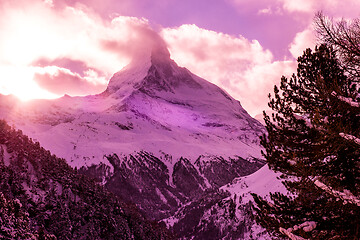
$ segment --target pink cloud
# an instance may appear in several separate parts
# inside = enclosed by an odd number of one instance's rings
[[[34,61],[31,65],[35,67],[40,67],[55,66],[63,68],[68,69],[73,72],[80,74],[80,75],[87,71],[90,67],[88,66],[86,62],[78,60],[73,60],[69,58],[65,57],[61,57],[59,58],[53,59],[41,58]]]
[[[261,14],[283,14],[284,12],[291,13],[298,13],[307,14],[310,21],[316,11],[323,11],[326,13],[335,17],[349,17],[353,18],[358,16],[358,10],[360,6],[360,2],[357,0],[294,0],[262,0],[258,1],[244,0],[226,0],[231,4],[235,6],[239,11],[253,11],[257,12]],[[303,14],[301,20],[305,20]]]
[[[293,41],[289,46],[289,50],[294,58],[296,58],[302,55],[303,51],[308,48],[314,49],[314,48],[316,44],[316,37],[315,32],[311,24],[308,28],[301,32],[297,33]]]
[[[278,2],[281,2],[283,6],[284,10],[291,12],[310,12],[312,13],[315,9],[316,1],[310,0],[302,0],[300,4],[300,1],[288,0],[281,0]],[[317,2],[319,2],[318,0]]]
[[[320,1],[316,0],[303,0],[299,1],[289,0],[279,0],[283,5],[284,10],[291,12],[301,12],[308,13],[313,16],[314,13],[321,10],[330,15],[334,17],[358,17],[358,10],[360,7],[360,2],[357,0],[324,0]]]
[[[183,25],[179,27],[162,29],[158,25],[161,37],[150,27],[150,23],[145,19],[115,15],[110,15],[113,6],[120,13],[127,10],[135,11],[140,4],[143,9],[147,6],[148,2],[126,0],[119,2],[112,0],[105,0],[99,5],[98,1],[72,0],[51,0],[13,1],[7,0],[0,7],[0,65],[7,66],[0,68],[1,79],[12,79],[20,69],[27,74],[20,78],[29,82],[32,87],[42,87],[53,93],[60,94],[79,94],[94,93],[102,88],[113,73],[118,71],[134,57],[138,57],[158,44],[164,44],[163,37],[170,49],[173,59],[183,66],[223,88],[240,101],[252,115],[261,112],[267,105],[267,94],[272,91],[273,85],[279,82],[282,74],[287,75],[295,71],[295,61],[274,60],[274,54],[268,50],[257,40],[250,40],[240,35],[231,35],[199,28],[195,25]],[[312,39],[310,28],[303,29],[311,23],[314,9],[321,7],[316,1],[304,0],[304,4],[295,5],[289,0],[263,0],[259,1],[243,0],[226,0],[241,12],[250,12],[258,18],[266,19],[272,16],[286,15],[267,25],[263,33],[264,37],[276,36],[273,41],[277,46],[285,37],[280,35],[286,31],[285,48],[291,42],[288,49],[295,58],[307,47],[311,47]],[[16,85],[0,80],[0,93],[8,92]],[[342,9],[337,1],[326,0],[326,9],[333,12],[337,8]],[[290,18],[297,19],[300,23],[294,24],[290,22],[282,27],[273,27],[281,20]],[[163,0],[157,0],[155,5],[163,7],[170,3]],[[346,0],[350,4],[359,5],[354,1]],[[257,24],[253,22],[248,26]]]
[[[258,10],[258,14],[261,15],[269,15],[273,14],[273,10],[269,7],[268,7],[266,8],[265,8]]]
[[[111,53],[116,53],[121,57],[125,56],[129,56],[129,58],[140,58],[144,57],[144,54],[150,54],[153,49],[159,45],[166,46],[166,44],[159,34],[153,30],[145,19],[139,19],[134,17],[130,18],[117,17],[111,21],[115,23],[119,21],[121,22],[125,21],[128,28],[128,35],[118,39],[109,38],[105,38],[101,40],[100,44],[103,49]]]
[[[44,88],[53,93],[60,96],[66,94],[75,96],[80,95],[95,94],[105,90],[106,84],[99,82],[99,77],[95,72],[89,71],[83,78],[81,75],[72,72],[67,69],[61,68],[54,66],[46,66],[48,67],[38,69],[34,75],[34,81]]]
[[[84,80],[90,81],[90,74],[92,77],[91,81],[96,81],[94,75],[98,77],[97,84],[104,85],[113,73],[117,72],[129,62],[134,55],[151,47],[151,39],[156,39],[156,33],[151,30],[147,20],[131,17],[118,16],[111,19],[104,19],[83,5],[75,2],[74,7],[67,6],[65,2],[32,0],[34,1],[4,1],[0,7],[0,53],[0,65],[5,67],[0,68],[1,83],[0,88],[0,93],[9,93],[9,89],[14,89],[11,83],[5,79],[13,79],[17,72],[26,70],[28,74],[22,76],[21,81],[26,82],[34,88],[42,87],[52,92],[56,92],[52,86],[53,83],[59,84],[58,88],[63,90],[67,87],[75,88],[75,82],[83,83],[80,93],[85,94]],[[72,76],[62,71],[58,72],[58,76],[45,74],[41,77],[34,66],[40,67],[57,66],[80,75]],[[95,88],[90,84],[88,93],[94,93]],[[108,44],[106,49],[104,42],[116,44],[115,49]],[[68,89],[67,92],[76,93],[79,89]],[[59,81],[59,76],[64,76],[68,80]],[[49,97],[56,96],[51,94],[37,95]],[[18,94],[23,94],[23,92],[11,90]],[[33,76],[37,73],[36,83]],[[39,60],[43,61],[41,65]]]
[[[272,91],[273,85],[279,83],[282,75],[290,75],[296,68],[294,61],[274,61],[271,52],[262,48],[258,41],[254,40],[251,41],[241,36],[233,36],[200,28],[194,25],[185,25],[174,29],[171,28],[163,29],[162,34],[169,47],[173,59],[181,65],[186,67],[196,74],[216,84],[221,87],[241,102],[244,107],[250,114],[255,115],[263,110],[267,108],[267,94]]]
[[[88,66],[101,68],[105,71],[115,71],[124,66],[129,59],[120,59],[117,54],[102,51],[99,45],[101,38],[105,36],[109,38],[118,38],[125,34],[121,29],[126,29],[126,21],[122,22],[123,26],[119,25],[119,21],[109,23],[105,22],[95,14],[78,8],[66,7],[60,10],[55,9],[41,1],[30,1],[32,4],[24,4],[24,6],[12,5],[2,11],[1,16],[0,29],[2,33],[0,37],[0,46],[2,54],[1,58],[6,58],[8,62],[19,64],[26,65],[41,57],[50,59],[54,59],[65,56],[74,60],[82,60],[86,61]]]
[[[270,0],[272,1],[266,0],[260,0],[256,1],[250,0],[226,0],[227,2],[235,7],[236,7],[239,12],[250,12],[259,13],[259,11],[265,10],[266,13],[270,13],[268,12],[273,10],[271,9],[273,8],[278,4],[277,1],[278,0]]]

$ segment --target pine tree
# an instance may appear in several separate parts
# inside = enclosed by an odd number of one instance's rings
[[[261,137],[261,143],[267,152],[262,152],[270,168],[282,173],[283,183],[291,194],[272,193],[270,202],[256,195],[252,195],[256,203],[257,221],[276,237],[282,238],[286,236],[292,239],[359,239],[360,235],[360,164],[359,160],[360,152],[360,97],[357,83],[344,70],[339,61],[335,50],[325,45],[315,48],[314,53],[308,48],[298,60],[297,74],[290,78],[282,77],[280,87],[274,87],[274,97],[269,96],[270,100],[269,105],[275,112],[271,118],[264,113],[264,117],[268,134]]]

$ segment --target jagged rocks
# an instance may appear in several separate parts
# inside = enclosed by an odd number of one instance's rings
[[[248,175],[254,172],[264,165],[265,163],[264,161],[259,159],[255,159],[252,161],[246,160],[240,157],[234,158],[224,159],[223,157],[215,156],[200,156],[194,163],[198,168],[200,173],[204,175],[209,181],[211,185],[216,187],[220,187],[232,181],[234,178]]]
[[[114,171],[105,184],[108,189],[126,201],[134,203],[139,207],[148,218],[164,221],[179,238],[186,239],[219,239],[223,237],[231,239],[250,235],[251,227],[254,223],[251,217],[250,203],[241,204],[240,198],[231,198],[228,192],[219,190],[220,186],[230,183],[236,177],[253,173],[265,163],[261,160],[256,159],[246,160],[241,158],[233,159],[226,159],[214,156],[200,156],[193,165],[187,158],[179,158],[170,170],[164,162],[171,160],[168,155],[167,160],[161,160],[150,153],[142,151],[134,154],[119,156],[115,154],[106,156],[113,167]],[[89,168],[89,174],[93,173],[94,166]],[[86,173],[85,167],[82,171]]]
[[[179,158],[181,159],[175,163],[173,173],[172,175],[174,184],[179,191],[183,194],[189,198],[193,198],[197,196],[201,195],[204,190],[210,187],[206,183],[206,179],[203,178],[189,160],[183,158]]]
[[[120,158],[115,154],[106,157],[113,164],[114,172],[105,185],[109,190],[128,202],[135,203],[150,219],[161,219],[170,215],[175,212],[178,207],[187,199],[181,194],[176,189],[169,185],[169,171],[166,166],[161,160],[146,152],[140,152],[134,155],[124,156]]]

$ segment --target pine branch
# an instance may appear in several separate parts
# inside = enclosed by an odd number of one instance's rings
[[[292,229],[291,228],[287,229],[285,229],[280,227],[279,231],[288,237],[292,240],[306,240],[306,239],[296,235],[292,233]]]
[[[354,142],[359,145],[360,145],[360,139],[352,135],[344,133],[339,133],[340,136],[347,140],[350,140]]]
[[[347,97],[341,96],[334,91],[331,94],[331,95],[336,97],[340,100],[347,103],[348,104],[353,107],[360,107],[360,103],[358,102],[353,101],[353,99]]]
[[[341,239],[359,239],[360,234],[358,222],[359,216],[360,197],[358,191],[359,180],[358,176],[359,170],[357,160],[359,156],[358,147],[360,143],[358,115],[360,107],[358,83],[343,68],[335,50],[322,44],[312,52],[309,48],[298,60],[298,67],[297,74],[290,78],[282,77],[280,88],[274,86],[274,96],[270,97],[269,106],[275,111],[272,115],[272,122],[269,117],[265,118],[268,135],[263,137],[261,143],[267,151],[264,155],[271,168],[282,173],[282,178],[301,177],[295,181],[285,181],[284,185],[291,192],[297,193],[293,200],[287,198],[283,195],[272,195],[273,205],[263,202],[257,202],[259,209],[258,213],[261,224],[271,231],[275,231],[283,236],[292,240],[302,240],[306,238],[327,239],[343,237]],[[305,223],[294,227],[294,224],[301,223],[309,219],[317,220],[316,224]],[[292,226],[286,229],[279,226]],[[329,183],[322,176],[329,178]],[[316,231],[310,232],[316,227]]]
[[[301,229],[306,232],[309,232],[316,228],[316,222],[312,221],[308,221],[298,225],[297,225],[292,228],[285,229],[280,227],[279,231],[288,237],[292,240],[306,240],[306,239],[296,235],[291,232],[296,231],[300,229]]]
[[[294,114],[292,115],[298,120],[303,120],[306,126],[310,128],[314,128],[314,125],[312,124],[310,119],[302,115]]]
[[[353,195],[350,191],[346,190],[343,191],[345,192],[337,191],[335,190],[318,180],[315,180],[314,183],[316,186],[334,196],[334,197],[342,199],[344,202],[344,204],[350,203],[355,204],[358,206],[360,206],[360,199]]]

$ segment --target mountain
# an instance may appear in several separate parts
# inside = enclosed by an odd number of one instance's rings
[[[101,94],[82,97],[65,96],[54,100],[35,100],[23,103],[14,101],[10,96],[0,96],[0,117],[5,119],[56,155],[64,159],[81,173],[92,177],[126,202],[133,203],[150,219],[165,222],[183,210],[186,214],[186,207],[205,200],[207,206],[220,202],[229,197],[219,188],[232,182],[235,178],[252,174],[265,164],[260,152],[259,136],[266,132],[264,128],[257,120],[250,117],[239,102],[215,85],[193,74],[185,68],[181,68],[172,60],[165,44],[159,44],[149,53],[137,58],[110,79],[107,89]],[[187,218],[179,223],[174,223],[171,227],[180,238],[190,238],[181,228],[185,220],[187,227],[199,224],[192,219]],[[248,228],[239,228],[238,236],[246,235]],[[211,239],[211,233],[207,232],[207,238]],[[195,231],[192,237],[196,237]]]
[[[164,228],[145,220],[141,214],[135,208],[120,201],[116,197],[105,190],[94,181],[86,176],[76,173],[64,160],[58,158],[40,146],[39,142],[35,143],[21,132],[10,127],[3,119],[0,123],[0,170],[1,174],[0,183],[0,239],[7,239],[170,239],[171,235]]]
[[[168,227],[184,239],[257,239],[268,240],[272,239],[263,228],[256,224],[253,218],[253,212],[252,208],[253,202],[252,193],[265,197],[269,197],[269,192],[280,192],[285,194],[287,192],[283,184],[277,178],[281,175],[269,170],[267,164],[260,169],[254,173],[243,177],[236,178],[231,182],[223,186],[217,191],[212,191],[206,194],[194,201],[181,207],[174,215],[164,220]]]
[[[178,67],[170,58],[166,47],[154,50],[151,55],[137,59],[112,77],[105,92],[98,95],[82,97],[71,97],[67,96],[54,100],[36,100],[28,102],[13,104],[12,99],[8,102],[1,100],[1,116],[21,129],[28,135],[38,140],[58,156],[62,157],[68,160],[71,166],[89,166],[100,162],[109,163],[102,156],[113,152],[127,154],[143,150],[154,153],[158,158],[168,153],[174,158],[184,157],[195,160],[199,155],[217,155],[228,157],[237,155],[245,159],[251,157],[260,158],[258,138],[265,131],[259,122],[250,117],[238,102],[217,86],[194,75],[186,69]]]

